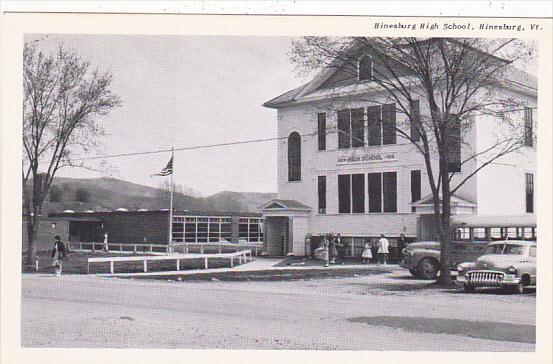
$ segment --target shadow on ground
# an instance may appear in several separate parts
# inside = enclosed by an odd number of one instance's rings
[[[450,334],[482,339],[513,342],[528,343],[536,343],[536,327],[532,325],[503,323],[484,321],[474,321],[454,319],[447,319],[416,317],[390,316],[373,316],[371,317],[354,317],[347,320],[351,322],[366,324],[372,326],[382,326],[400,329],[411,332],[417,332],[439,334]]]

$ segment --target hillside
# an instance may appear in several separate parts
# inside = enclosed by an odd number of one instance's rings
[[[113,178],[80,179],[66,178],[56,178],[49,194],[46,198],[42,209],[43,213],[59,212],[68,209],[78,211],[92,210],[97,211],[107,211],[123,207],[130,210],[145,209],[150,210],[168,208],[170,196],[169,191],[137,184]],[[273,193],[239,192],[223,191],[207,197],[193,197],[181,192],[183,188],[175,187],[174,206],[176,210],[227,211],[260,212],[260,206],[277,195]]]

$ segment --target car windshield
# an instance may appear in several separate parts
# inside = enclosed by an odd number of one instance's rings
[[[524,253],[524,246],[520,245],[512,244],[494,244],[487,247],[486,246],[485,254],[494,254],[517,255],[523,255]]]
[[[485,254],[502,254],[504,245],[502,244],[494,244],[486,247]]]
[[[524,253],[524,246],[519,245],[507,244],[506,245],[504,250],[504,254],[509,255],[523,255]]]

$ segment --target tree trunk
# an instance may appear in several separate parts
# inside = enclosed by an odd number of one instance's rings
[[[38,217],[32,216],[28,212],[27,219],[27,232],[28,242],[27,246],[28,250],[27,256],[27,260],[26,265],[34,265],[36,257],[36,247],[34,243],[38,226]]]
[[[451,285],[452,281],[450,273],[451,255],[451,225],[450,221],[451,211],[451,197],[449,179],[448,167],[447,165],[448,161],[447,158],[443,160],[439,163],[444,164],[440,169],[442,184],[442,210],[440,216],[441,221],[439,230],[440,234],[441,249],[440,258],[440,272],[439,283],[446,285]]]

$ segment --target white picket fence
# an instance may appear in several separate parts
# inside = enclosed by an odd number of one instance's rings
[[[161,256],[156,256],[152,255],[148,256],[107,257],[88,258],[87,265],[87,274],[90,274],[90,265],[96,263],[109,263],[111,274],[115,273],[115,262],[132,262],[143,261],[143,268],[144,272],[148,272],[148,261],[176,261],[176,271],[180,271],[180,260],[204,259],[204,268],[208,269],[209,265],[208,264],[209,259],[218,258],[230,259],[230,266],[234,268],[234,259],[238,258],[240,264],[247,262],[252,260],[252,252],[249,248],[247,250],[243,250],[232,253],[210,254],[177,254]]]

